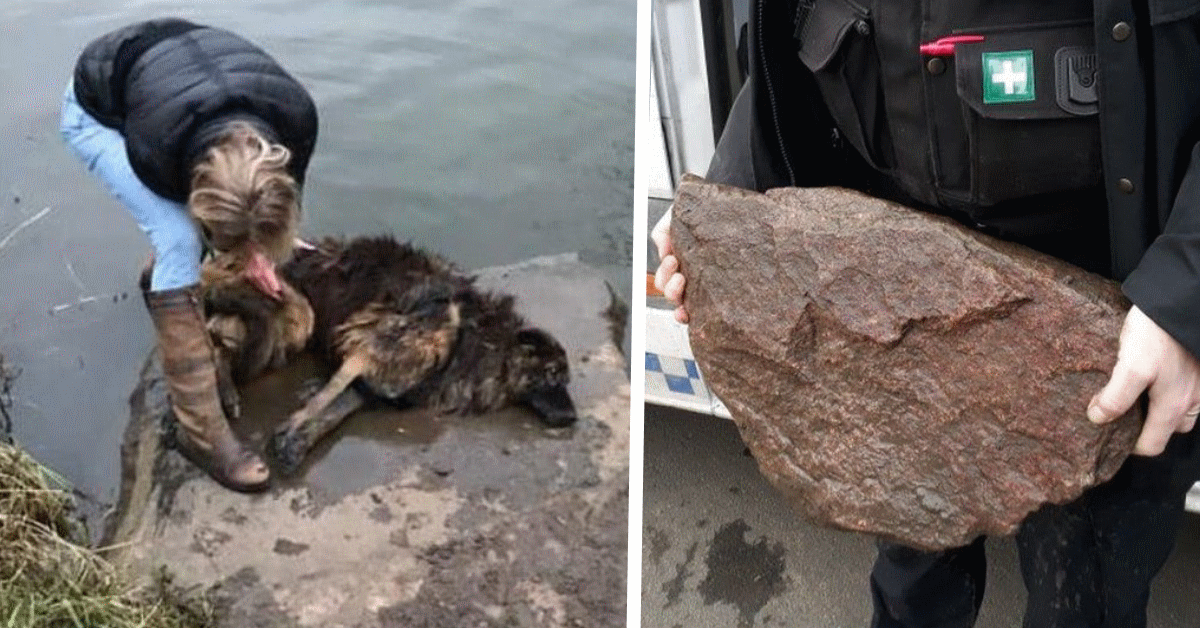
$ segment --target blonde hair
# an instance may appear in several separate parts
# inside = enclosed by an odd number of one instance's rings
[[[212,247],[222,252],[248,252],[248,245],[253,243],[269,258],[278,263],[290,257],[300,215],[299,192],[295,180],[286,170],[291,154],[286,147],[268,142],[247,124],[238,122],[210,148],[205,156],[194,168],[188,206],[191,215],[203,227]]]

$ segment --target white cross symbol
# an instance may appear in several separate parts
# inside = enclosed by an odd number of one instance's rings
[[[1019,72],[1014,71],[1013,62],[1009,60],[1001,61],[1002,67],[1002,71],[992,76],[992,82],[997,84],[1004,83],[1005,94],[1014,94],[1015,85],[1018,83],[1024,84],[1027,79],[1027,73],[1023,71]]]

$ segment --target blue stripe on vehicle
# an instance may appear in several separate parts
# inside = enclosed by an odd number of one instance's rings
[[[645,355],[646,362],[645,367],[646,371],[662,372],[662,367],[658,355],[647,352]]]
[[[669,390],[673,392],[692,395],[696,394],[694,390],[690,379],[683,377],[672,375],[664,375]]]

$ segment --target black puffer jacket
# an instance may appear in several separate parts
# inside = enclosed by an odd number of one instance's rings
[[[159,19],[131,25],[102,36],[88,45],[80,56],[74,72],[74,90],[80,105],[102,124],[122,131],[133,170],[150,189],[169,199],[184,203],[189,193],[191,167],[231,121],[247,122],[271,141],[281,143],[291,151],[290,174],[301,184],[316,141],[318,124],[316,106],[305,89],[263,50],[232,32],[175,19]]]

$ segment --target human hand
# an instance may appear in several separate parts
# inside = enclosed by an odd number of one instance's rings
[[[1134,450],[1135,454],[1151,456],[1161,454],[1173,433],[1185,433],[1193,429],[1200,414],[1200,362],[1135,305],[1128,314],[1120,334],[1118,358],[1109,382],[1090,402],[1087,413],[1089,419],[1096,423],[1106,423],[1124,414],[1144,391],[1148,390],[1150,402],[1144,425]]]
[[[255,250],[250,253],[244,273],[256,288],[268,296],[277,300],[282,300],[282,289],[275,271],[274,263],[259,251]]]
[[[670,208],[656,224],[651,231],[651,238],[657,247],[660,263],[655,273],[654,286],[663,292],[665,297],[676,305],[675,317],[678,322],[687,324],[688,316],[683,304],[685,278],[679,271],[679,261],[673,253],[673,249],[670,237],[670,227],[672,212]]]

